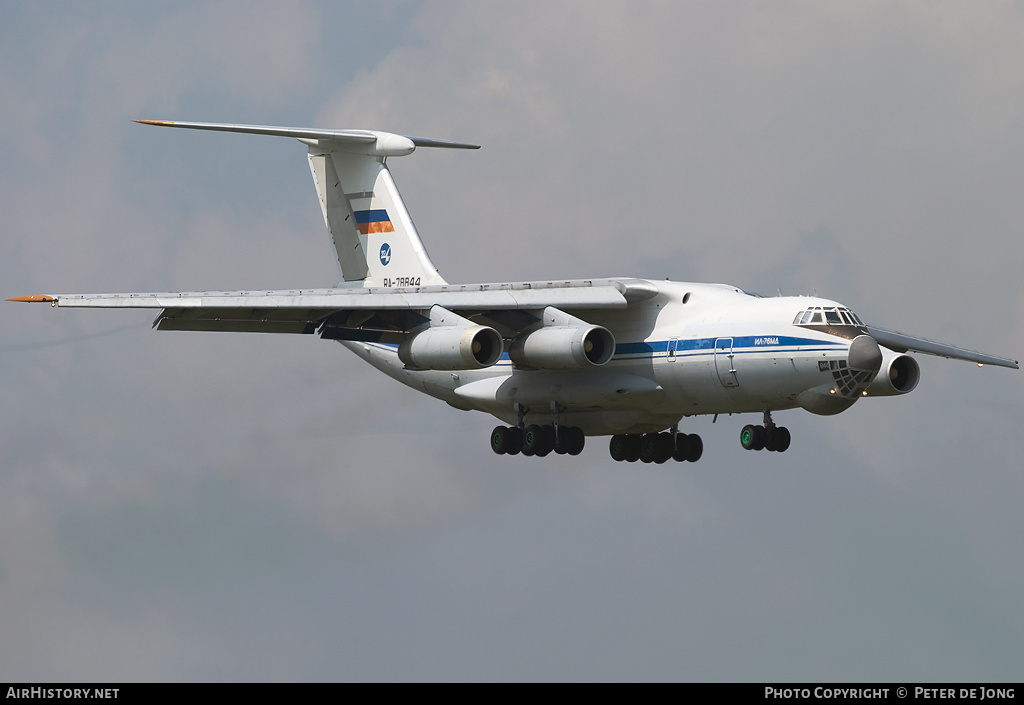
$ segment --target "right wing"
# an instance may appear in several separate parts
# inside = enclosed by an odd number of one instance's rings
[[[539,312],[550,306],[565,310],[622,308],[655,295],[658,289],[648,281],[632,279],[566,281],[434,286],[410,288],[314,289],[267,291],[38,295],[11,298],[15,301],[49,302],[56,307],[121,308],[162,308],[153,325],[160,330],[255,332],[312,334],[331,339],[397,342],[430,322],[430,309],[437,306],[467,317],[483,315],[510,334],[537,324]]]

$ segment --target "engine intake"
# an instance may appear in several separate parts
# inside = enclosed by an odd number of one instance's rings
[[[881,368],[866,390],[867,396],[890,396],[906,394],[914,390],[920,381],[920,366],[914,358],[904,354],[900,354],[884,349]]]
[[[509,357],[519,367],[539,369],[578,369],[602,366],[612,359],[615,349],[614,335],[604,327],[591,324],[549,306],[543,313],[543,325],[516,338],[509,349]]]
[[[501,335],[493,328],[476,324],[441,307],[435,305],[431,310],[430,326],[402,342],[398,350],[399,359],[409,368],[436,370],[461,370],[486,368],[497,362],[503,352],[503,341]]]

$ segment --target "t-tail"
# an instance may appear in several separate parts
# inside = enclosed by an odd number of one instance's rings
[[[140,120],[143,124],[194,129],[292,137],[308,146],[308,160],[324,218],[335,249],[342,276],[339,286],[368,287],[405,287],[446,284],[426,251],[387,166],[387,158],[411,154],[418,146],[466,149],[479,149],[478,145],[407,136],[371,130],[325,130],[301,128]]]

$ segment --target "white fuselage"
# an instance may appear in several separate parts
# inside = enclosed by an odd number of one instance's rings
[[[606,327],[616,338],[615,354],[607,364],[589,369],[565,370],[518,369],[505,354],[495,365],[481,370],[440,371],[407,369],[398,358],[396,346],[361,342],[342,342],[346,347],[391,377],[459,408],[485,411],[510,424],[523,423],[559,423],[580,426],[587,435],[652,432],[664,429],[691,415],[772,411],[802,406],[817,413],[836,413],[849,407],[861,393],[838,395],[833,370],[847,362],[852,339],[793,324],[795,316],[810,306],[837,307],[835,302],[809,297],[758,298],[728,285],[652,281],[659,294],[621,311],[598,310],[577,312],[583,320]]]

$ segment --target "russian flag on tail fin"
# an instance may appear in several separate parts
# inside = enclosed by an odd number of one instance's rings
[[[356,221],[360,234],[365,235],[372,233],[388,233],[396,231],[385,209],[378,209],[374,210],[360,210],[354,212],[355,223]]]

